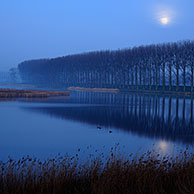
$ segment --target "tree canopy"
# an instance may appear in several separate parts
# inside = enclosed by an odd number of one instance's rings
[[[24,82],[32,83],[38,85],[53,87],[64,87],[73,86],[88,87],[111,88],[151,89],[180,90],[188,90],[193,91],[193,79],[194,57],[194,41],[180,41],[182,42],[160,44],[136,47],[113,51],[99,51],[66,56],[52,59],[44,59],[24,61],[18,65],[19,72]]]

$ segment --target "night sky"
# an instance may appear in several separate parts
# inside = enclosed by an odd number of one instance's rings
[[[19,0],[15,1],[7,0],[0,0],[0,71],[7,71],[11,67],[18,66],[16,65],[24,60],[42,58],[49,58],[63,56],[69,54],[99,50],[109,50],[126,48],[130,47],[155,43],[172,42],[182,40],[194,39],[194,0],[132,0]]]

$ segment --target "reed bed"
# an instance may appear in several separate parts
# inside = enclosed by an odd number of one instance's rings
[[[103,92],[108,93],[106,92],[114,93],[118,93],[120,90],[116,88],[117,89],[113,88],[90,88],[76,87],[68,87],[68,90],[77,91],[81,91],[96,92]]]
[[[0,89],[0,98],[42,98],[54,96],[69,96],[70,94],[70,92],[66,91],[53,91],[37,90],[27,90],[11,89]]]
[[[36,158],[24,157],[20,160],[17,161],[10,158],[5,162],[0,162],[0,193],[3,194],[72,194],[118,194],[122,193],[137,194],[190,194],[194,194],[194,154],[189,154],[187,150],[184,152],[180,152],[179,156],[174,158],[160,155],[155,152],[148,152],[139,157],[136,155],[123,156],[117,153],[112,149],[109,156],[105,158],[103,153],[97,156],[89,157],[84,161],[80,162],[79,151],[74,157],[57,155],[55,158],[49,159],[42,161]]]

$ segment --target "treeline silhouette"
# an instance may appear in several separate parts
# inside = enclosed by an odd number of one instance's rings
[[[95,125],[95,127],[100,126],[104,129],[114,128],[146,137],[164,139],[187,144],[194,144],[194,138],[193,98],[164,96],[151,95],[125,94],[90,93],[85,92],[79,93],[74,92],[69,100],[68,98],[66,107],[63,101],[63,106],[51,105],[52,106],[28,107],[25,110],[46,114],[52,117],[56,117],[62,119],[66,119]],[[76,101],[77,105],[73,102]]]
[[[37,85],[52,87],[67,87],[71,86],[86,87],[111,88],[116,88],[158,90],[183,91],[189,91],[193,92],[194,60],[194,41],[182,41],[182,42],[159,44],[155,45],[143,46],[120,50],[112,51],[102,51],[79,54],[66,56],[53,59],[46,59],[25,61],[18,65],[18,68],[23,81]]]

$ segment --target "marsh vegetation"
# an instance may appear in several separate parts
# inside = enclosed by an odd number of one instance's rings
[[[161,194],[194,193],[194,154],[190,154],[188,150],[179,153],[178,157],[173,157],[163,156],[153,150],[139,156],[131,154],[127,156],[124,156],[117,152],[116,148],[112,148],[108,156],[106,158],[103,153],[91,155],[85,160],[80,162],[80,149],[74,157],[57,155],[57,157],[42,161],[36,158],[24,157],[20,160],[16,161],[10,158],[7,162],[0,162],[0,194],[19,194],[23,193],[28,194],[58,194],[67,193],[90,194],[92,193],[101,194],[109,193],[114,194],[127,193],[140,194],[147,193]]]
[[[1,88],[0,91],[0,98],[17,98],[21,97],[28,98],[39,98],[55,96],[69,96],[70,94],[70,92],[60,91],[54,91],[38,90],[29,90],[15,89],[11,89]]]

